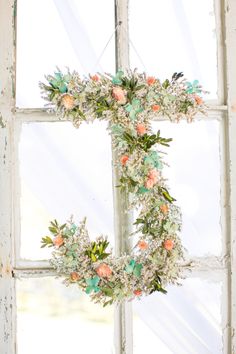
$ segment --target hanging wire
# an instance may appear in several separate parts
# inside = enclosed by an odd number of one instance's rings
[[[121,25],[122,25],[122,21],[118,21],[120,22],[116,25],[115,29],[110,37],[107,42],[101,53],[98,58],[94,66],[92,71],[94,72],[106,50],[112,39],[117,31],[119,27],[120,26],[121,26],[121,30],[124,32],[125,36],[127,36],[129,42],[137,57],[142,65],[144,69],[144,71],[148,71],[146,69],[146,67],[140,55],[135,46],[131,40],[129,36],[129,34],[127,30],[123,27]]]
[[[129,38],[129,41],[134,51],[138,58],[144,69],[144,71],[148,71],[146,69],[146,67],[141,57],[133,43]]]
[[[111,41],[117,31],[119,26],[121,26],[122,22],[123,21],[118,21],[120,22],[116,25],[115,29],[110,37],[107,42],[101,53],[98,58],[94,66],[92,71],[94,72],[100,61],[103,55]]]
[[[123,30],[123,31],[125,35],[126,36],[127,36],[129,42],[132,48],[137,56],[137,57],[142,65],[144,69],[144,71],[148,71],[146,69],[146,67],[141,57],[141,56],[137,50],[135,46],[130,38],[128,31],[123,27],[120,28]]]

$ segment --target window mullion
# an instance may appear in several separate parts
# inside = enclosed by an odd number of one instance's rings
[[[224,0],[224,7],[225,38],[226,74],[227,100],[228,112],[226,134],[227,162],[226,166],[227,170],[227,197],[228,202],[226,206],[227,210],[228,237],[231,251],[230,260],[230,268],[228,284],[230,307],[230,332],[228,336],[231,341],[231,346],[229,343],[228,353],[236,353],[236,292],[236,279],[235,275],[236,263],[236,141],[235,137],[236,127],[236,67],[235,63],[236,51],[236,27],[235,23],[236,13],[236,4],[235,0]]]
[[[15,330],[15,285],[13,277],[13,240],[12,213],[13,200],[12,177],[12,152],[13,148],[12,144],[13,124],[15,104],[15,35],[16,13],[16,1],[11,0],[7,1],[0,1],[0,64],[0,80],[1,84],[0,103],[0,192],[0,204],[1,208],[0,217],[0,320],[0,354],[15,354],[15,345],[16,341]]]
[[[131,231],[132,219],[132,215],[126,212],[128,204],[128,194],[115,187],[119,184],[119,174],[117,168],[113,166],[113,188],[114,210],[115,215],[114,219],[115,235],[115,243],[116,255],[119,256],[125,252],[129,252],[129,245],[128,236]],[[129,69],[129,50],[128,27],[128,0],[115,0],[115,15],[116,37],[116,69],[122,69],[124,70]],[[132,354],[132,310],[131,303],[124,303],[115,307],[115,354]],[[112,159],[113,157],[113,162],[117,160],[117,153],[113,150]]]
[[[226,102],[226,95],[225,74],[225,68],[224,63],[225,59],[224,40],[225,40],[224,33],[224,2],[220,0],[214,0],[215,19],[216,23],[216,30],[217,52],[217,86],[218,100],[219,104],[224,105]]]
[[[22,123],[39,122],[59,122],[64,120],[60,119],[54,114],[49,114],[46,109],[42,108],[34,109],[21,108],[16,109],[16,119],[17,121],[21,121]],[[197,120],[220,120],[225,118],[225,112],[227,112],[227,106],[209,106],[207,110],[207,114],[205,117],[203,114],[199,114],[194,118]],[[169,118],[165,116],[159,116],[154,120],[162,121],[169,120]]]

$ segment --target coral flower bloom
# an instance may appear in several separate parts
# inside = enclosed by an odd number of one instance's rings
[[[158,105],[153,105],[152,108],[153,111],[156,112],[160,110],[160,106]]]
[[[148,85],[151,85],[155,83],[156,79],[153,77],[151,76],[146,78],[148,79],[146,80]]]
[[[156,183],[159,175],[159,172],[155,169],[154,169],[150,171],[148,175],[149,180],[150,179],[153,179],[154,181],[154,183]]]
[[[146,132],[146,128],[144,124],[141,123],[137,124],[136,129],[136,130],[139,136],[140,135],[141,136],[145,134]]]
[[[54,246],[59,247],[63,245],[64,244],[64,240],[62,236],[59,234],[54,238],[53,242]]]
[[[156,184],[158,179],[159,173],[156,169],[154,169],[150,171],[147,177],[148,177],[147,181],[145,182],[145,186],[147,189],[151,189]]]
[[[99,265],[96,269],[96,271],[99,277],[106,277],[106,278],[110,277],[111,273],[112,275],[112,271],[111,269],[107,264],[103,263]]]
[[[164,204],[160,206],[160,210],[161,210],[163,214],[167,214],[169,209],[168,205],[166,204]]]
[[[96,75],[91,76],[91,78],[92,80],[97,82],[98,80],[99,82],[99,76],[95,74]]]
[[[72,272],[70,275],[71,280],[74,281],[80,280],[78,279],[80,278],[77,272]]]
[[[119,87],[113,87],[112,94],[116,101],[121,104],[125,104],[126,102],[126,98],[125,91],[123,90]]]
[[[75,104],[75,102],[74,97],[68,94],[66,94],[62,96],[61,103],[67,110],[70,110],[74,108]]]
[[[128,161],[129,157],[127,155],[123,155],[122,157],[121,155],[120,161],[123,166],[125,166],[127,161]]]
[[[146,182],[145,183],[145,187],[148,189],[154,188],[152,187],[155,185],[155,181],[154,180],[149,178],[149,180],[148,178]]]
[[[139,296],[141,296],[142,292],[140,289],[136,289],[138,290],[134,290],[133,294],[134,292],[134,295]]]
[[[202,105],[203,103],[203,99],[201,98],[202,97],[196,96],[194,97],[196,102],[198,105]]]
[[[169,251],[173,249],[174,245],[173,241],[171,240],[165,240],[164,243],[164,248]]]
[[[142,240],[141,239],[138,243],[138,246],[140,250],[146,250],[148,247],[148,243],[146,241]]]

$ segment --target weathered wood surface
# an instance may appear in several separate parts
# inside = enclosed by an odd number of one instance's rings
[[[13,250],[12,252],[13,240],[12,209],[13,198],[12,191],[12,147],[13,121],[15,101],[15,27],[16,11],[15,2],[11,0],[0,0],[0,94],[0,122],[1,126],[0,131],[0,354],[15,354],[15,322],[15,300],[14,281],[12,277],[13,263]]]
[[[224,0],[225,10],[225,56],[226,60],[225,64],[226,72],[226,96],[228,109],[228,113],[226,125],[226,139],[227,161],[227,180],[226,180],[228,199],[226,206],[228,210],[228,235],[229,249],[231,249],[229,283],[229,301],[230,323],[230,333],[228,353],[236,354],[236,0]]]

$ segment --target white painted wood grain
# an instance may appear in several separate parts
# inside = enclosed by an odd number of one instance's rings
[[[125,252],[129,252],[129,242],[127,239],[127,235],[131,233],[132,218],[131,214],[127,214],[126,212],[128,204],[128,195],[116,187],[119,183],[119,177],[118,170],[113,167],[113,192],[114,214],[115,244],[115,251],[117,256],[118,256]],[[116,36],[116,70],[120,69],[124,70],[129,69],[129,49],[128,26],[128,0],[115,0],[115,26],[117,27]],[[114,327],[115,325],[115,354],[133,354],[133,347],[132,326],[133,324],[131,303],[125,303],[115,307],[114,315],[115,319]],[[117,161],[117,154],[113,150],[113,161]]]
[[[14,354],[16,345],[15,332],[15,294],[14,281],[12,275],[13,245],[12,208],[12,131],[14,115],[15,99],[15,35],[16,13],[15,2],[12,0],[7,1],[0,0],[0,86],[0,114],[3,123],[0,129],[0,354]]]
[[[226,82],[228,114],[227,119],[226,138],[227,160],[227,172],[228,179],[226,180],[228,197],[228,206],[229,224],[228,228],[229,238],[229,245],[231,250],[230,257],[230,269],[229,290],[230,318],[230,334],[231,348],[229,348],[228,353],[235,354],[236,352],[236,272],[235,274],[236,268],[236,0],[225,0],[224,4],[225,6],[224,10],[225,18],[224,22],[225,24],[225,56],[226,60],[225,64],[226,74]]]

